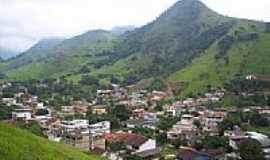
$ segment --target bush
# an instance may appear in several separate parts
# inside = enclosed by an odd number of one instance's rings
[[[246,140],[240,144],[240,155],[243,160],[264,160],[264,158],[262,150],[260,145],[259,142],[258,142],[254,140],[248,139]]]
[[[80,84],[87,85],[99,85],[99,80],[98,79],[94,77],[89,75],[84,75],[86,76],[83,76],[80,82]]]
[[[34,113],[39,116],[50,114],[49,113],[47,109],[40,109],[36,111],[38,112]]]

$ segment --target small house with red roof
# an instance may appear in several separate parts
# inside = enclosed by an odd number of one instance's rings
[[[110,133],[112,134],[107,134],[105,135],[105,139],[107,143],[119,143],[123,144],[126,149],[132,153],[144,152],[145,151],[156,149],[156,140],[146,138],[146,137],[139,135],[131,133]]]

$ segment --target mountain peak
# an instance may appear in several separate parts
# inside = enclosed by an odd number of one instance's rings
[[[206,7],[206,5],[202,2],[199,0],[180,0],[176,2],[175,5],[183,7],[188,7],[188,8],[197,6]]]
[[[218,16],[220,15],[216,13],[210,9],[203,3],[199,0],[181,0],[177,2],[160,16],[158,19],[163,20],[171,20],[181,22],[183,22],[183,24],[186,24],[199,18],[202,17],[205,19],[205,16],[203,15],[212,16]]]

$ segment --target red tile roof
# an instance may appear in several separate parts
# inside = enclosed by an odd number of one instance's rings
[[[143,144],[148,140],[146,137],[139,135],[128,133],[110,133],[112,134],[107,134],[105,135],[105,139],[109,142],[114,143],[118,142],[133,146],[138,147]]]

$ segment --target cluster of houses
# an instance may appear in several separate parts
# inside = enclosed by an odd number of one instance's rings
[[[210,109],[206,107],[208,103],[221,101],[224,95],[224,91],[220,91],[209,93],[197,98],[188,98],[182,101],[174,101],[171,103],[162,105],[162,111],[156,111],[157,102],[168,99],[171,95],[165,92],[157,91],[149,92],[144,90],[134,91],[129,91],[129,89],[123,88],[118,85],[112,85],[112,90],[97,90],[96,98],[90,103],[85,101],[78,101],[72,102],[72,105],[66,106],[62,106],[58,112],[52,107],[45,106],[44,103],[40,102],[38,97],[27,93],[27,89],[23,92],[16,93],[12,98],[1,98],[1,102],[7,106],[17,106],[12,113],[12,121],[23,121],[27,123],[34,121],[39,123],[44,130],[44,133],[50,140],[67,144],[75,147],[84,151],[89,151],[103,155],[112,160],[123,159],[130,155],[135,155],[145,159],[156,159],[162,149],[158,144],[155,138],[148,138],[139,134],[133,133],[131,129],[140,128],[144,128],[156,130],[161,117],[174,118],[179,118],[179,121],[174,124],[169,130],[159,132],[165,132],[168,139],[172,141],[181,139],[186,141],[188,146],[193,146],[201,135],[206,133],[211,136],[219,135],[218,124],[222,122],[229,114],[238,111],[234,109],[219,108],[217,109]],[[106,121],[90,124],[88,120],[83,118],[70,120],[65,120],[64,117],[78,115],[84,117],[90,112],[96,115],[103,115],[108,114],[108,109],[107,102],[112,102],[126,106],[132,113],[128,120],[121,122],[122,130],[112,130],[110,121]],[[225,131],[224,136],[228,137],[230,141],[230,145],[235,151],[239,150],[239,143],[248,139],[254,139],[260,143],[266,158],[270,159],[270,139],[266,136],[262,134],[254,132],[243,132],[237,127],[232,131]],[[207,159],[225,159],[229,158],[240,159],[239,154],[226,154],[225,150],[220,150],[200,152],[192,148],[181,146],[173,159],[189,160],[198,158]],[[251,107],[242,110],[246,112],[254,110],[261,114],[270,114],[270,107]],[[114,147],[111,147],[112,144],[121,146],[119,152],[115,152]],[[12,84],[2,85],[2,88],[7,87]]]

